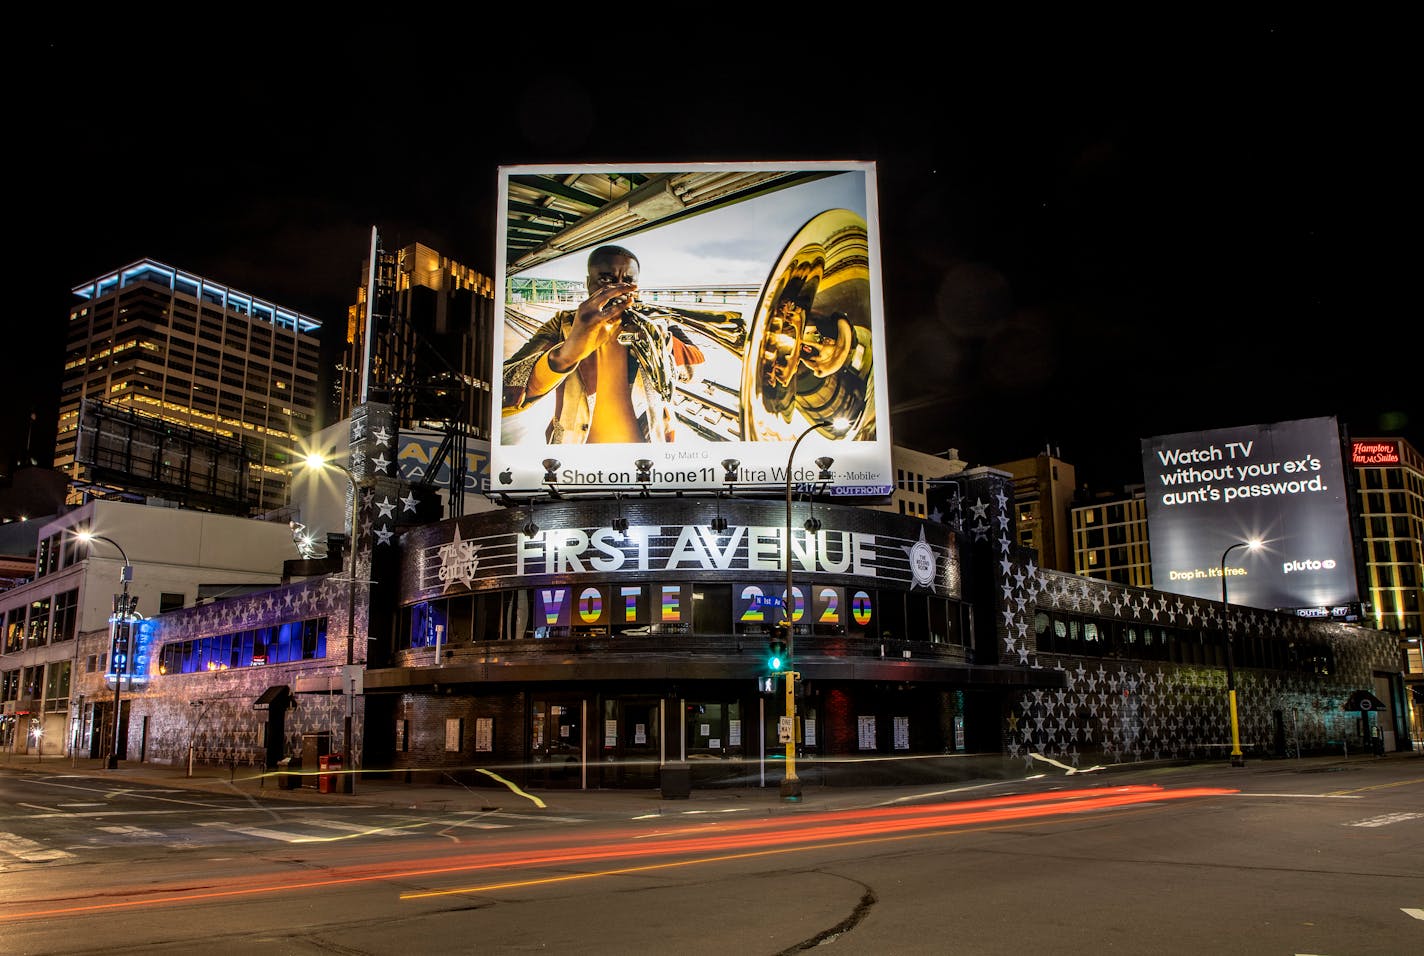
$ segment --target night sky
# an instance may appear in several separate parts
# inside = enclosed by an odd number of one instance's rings
[[[373,225],[390,247],[416,241],[494,275],[497,166],[522,163],[874,160],[878,168],[892,439],[984,465],[1054,450],[1097,490],[1141,481],[1140,438],[1170,433],[1334,415],[1357,437],[1401,435],[1424,449],[1418,297],[1405,295],[1418,216],[1417,83],[1403,25],[1304,15],[1227,14],[1190,22],[1081,19],[1000,24],[939,21],[860,26],[823,10],[823,26],[729,22],[703,8],[675,30],[558,27],[554,16],[421,34],[396,48],[313,38],[316,27],[156,34],[149,23],[31,35],[11,67],[13,189],[11,343],[0,359],[13,401],[0,440],[5,472],[28,456],[49,464],[64,324],[73,285],[149,256],[318,318],[339,337]]]

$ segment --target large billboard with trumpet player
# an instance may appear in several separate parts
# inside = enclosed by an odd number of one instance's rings
[[[492,381],[502,404],[491,433],[491,490],[527,490],[552,484],[561,491],[700,488],[785,483],[790,461],[792,482],[844,497],[883,497],[891,493],[882,286],[874,163],[725,164],[500,167],[499,286],[503,300]]]

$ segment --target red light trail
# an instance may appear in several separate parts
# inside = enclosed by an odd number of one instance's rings
[[[654,831],[631,837],[625,830],[605,836],[606,842],[590,842],[587,830],[577,834],[583,842],[571,846],[532,850],[528,845],[497,852],[488,847],[443,858],[333,867],[324,878],[297,881],[268,875],[249,880],[237,879],[202,891],[150,887],[103,890],[103,899],[22,910],[25,901],[0,905],[0,922],[142,907],[171,905],[382,881],[406,880],[485,871],[684,856],[690,858],[638,866],[481,886],[402,893],[401,899],[409,900],[573,880],[815,849],[913,838],[939,832],[1040,821],[1050,818],[1237,793],[1237,789],[1209,788],[1165,789],[1159,786],[1122,786],[929,804],[847,810],[779,813],[755,819],[720,819],[690,828]],[[114,894],[132,892],[136,898],[115,901]]]

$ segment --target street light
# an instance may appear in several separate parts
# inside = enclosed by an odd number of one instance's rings
[[[132,609],[129,597],[129,585],[133,576],[133,569],[124,550],[116,541],[88,530],[76,531],[74,537],[87,544],[100,540],[112,546],[120,553],[123,563],[121,570],[121,594],[116,596],[115,612],[110,619],[110,634],[111,640],[110,657],[114,678],[114,713],[112,746],[106,760],[106,769],[118,769],[118,753],[121,725],[121,692],[123,672],[127,668],[132,652],[130,647],[132,635]],[[122,662],[117,658],[121,649],[124,655]]]
[[[1262,542],[1256,539],[1235,543],[1226,548],[1222,555],[1220,568],[1221,582],[1223,633],[1226,651],[1227,681],[1231,742],[1230,765],[1234,767],[1244,767],[1245,763],[1239,740],[1238,712],[1235,685],[1232,639],[1229,629],[1229,607],[1226,568],[1226,558],[1234,549],[1243,548],[1254,551],[1261,547]]]
[[[329,469],[339,470],[346,478],[351,488],[351,502],[350,535],[348,543],[348,603],[346,623],[346,660],[347,666],[343,681],[343,689],[348,701],[347,713],[344,719],[343,736],[343,759],[346,763],[345,792],[354,793],[355,764],[352,749],[352,738],[354,718],[354,679],[351,672],[355,663],[354,652],[356,633],[354,618],[356,567],[358,506],[358,481],[350,470],[339,463],[328,460],[314,451],[305,457],[305,465],[314,471]]]
[[[795,441],[788,456],[786,471],[786,520],[784,544],[785,550],[786,585],[784,602],[784,617],[781,623],[784,628],[785,656],[782,666],[785,682],[785,714],[788,732],[786,736],[786,773],[780,788],[780,797],[789,802],[799,801],[802,795],[801,784],[796,772],[795,757],[795,716],[794,685],[797,675],[794,666],[794,605],[792,547],[791,534],[792,512],[793,469],[795,455],[803,439],[818,429],[830,428],[836,439],[844,436],[851,425],[847,418],[839,417],[832,422],[815,422],[804,430]],[[830,468],[834,462],[829,456],[817,459],[821,480],[826,481],[831,479]]]

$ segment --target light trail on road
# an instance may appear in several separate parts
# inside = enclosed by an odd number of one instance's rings
[[[692,858],[550,878],[533,878],[482,886],[403,893],[400,899],[410,900],[613,875],[808,850],[910,838],[989,825],[998,826],[1182,800],[1234,795],[1239,790],[1201,787],[1169,789],[1154,785],[1109,787],[1015,795],[958,802],[845,810],[776,813],[763,818],[719,818],[694,826],[642,834],[631,840],[625,828],[591,836],[582,831],[573,845],[531,849],[528,844],[494,852],[489,848],[433,859],[409,859],[334,867],[322,878],[299,880],[269,874],[225,881],[202,889],[167,887],[106,888],[87,899],[68,899],[61,905],[44,905],[39,901],[11,901],[0,904],[0,923],[126,909],[194,904],[222,899],[338,887],[343,885],[437,877],[497,869],[538,868],[677,856]]]

